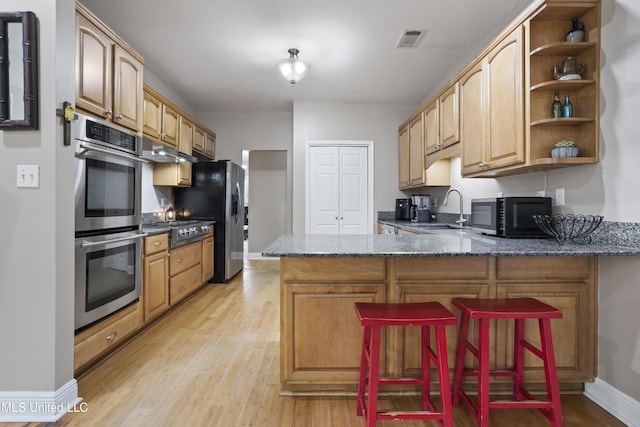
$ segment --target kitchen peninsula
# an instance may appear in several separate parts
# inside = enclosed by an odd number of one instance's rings
[[[563,311],[563,318],[552,321],[553,334],[560,384],[563,390],[582,390],[583,384],[597,376],[597,256],[640,255],[640,248],[595,243],[590,245],[558,244],[552,239],[506,239],[484,236],[468,230],[434,230],[418,235],[283,235],[264,250],[263,255],[281,257],[281,377],[282,393],[298,394],[331,393],[352,393],[356,389],[362,331],[354,312],[354,302],[405,302],[438,301],[457,314],[451,303],[453,297],[503,298],[508,297],[535,297]],[[420,368],[418,331],[413,328],[393,328],[383,333],[381,374],[391,376],[415,376]],[[498,369],[507,367],[512,359],[513,326],[505,321],[492,323],[492,363]],[[544,373],[539,361],[527,356],[525,360],[525,381],[534,389],[544,388]],[[448,328],[449,367],[453,367],[457,328]],[[529,324],[526,333],[533,343],[539,343],[534,324]],[[506,378],[492,378],[497,387],[510,387]]]

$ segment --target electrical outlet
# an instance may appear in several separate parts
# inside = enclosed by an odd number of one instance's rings
[[[498,196],[499,198],[504,196],[503,193],[504,192],[498,192],[497,194],[497,198]]]
[[[544,190],[540,190],[542,191],[537,191],[536,196],[539,197],[545,197],[546,195]]]
[[[17,165],[17,188],[39,188],[39,165]]]
[[[565,189],[563,188],[558,188],[556,189],[555,200],[555,205],[558,206],[564,206],[565,204]]]

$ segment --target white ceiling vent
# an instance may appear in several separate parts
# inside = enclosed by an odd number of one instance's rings
[[[424,34],[424,30],[405,30],[402,34],[400,38],[397,43],[396,48],[415,48],[418,44]]]

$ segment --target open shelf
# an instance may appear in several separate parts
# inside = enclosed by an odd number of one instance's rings
[[[549,165],[558,164],[556,165],[565,164],[589,164],[596,163],[595,157],[575,157],[553,158],[549,157],[547,158],[537,158],[531,162],[535,165]]]
[[[557,91],[555,90],[572,91],[579,90],[585,87],[596,84],[594,80],[582,79],[576,80],[553,80],[544,82],[531,86],[530,91]]]
[[[555,42],[541,46],[531,51],[529,56],[576,56],[589,49],[596,46],[596,42]]]
[[[547,118],[531,122],[529,126],[577,126],[586,123],[593,122],[594,120],[593,118],[577,117],[573,117],[569,118]]]

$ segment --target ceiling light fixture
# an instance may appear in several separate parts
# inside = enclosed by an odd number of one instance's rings
[[[294,84],[305,76],[311,67],[309,64],[299,59],[298,57],[299,49],[292,48],[288,50],[290,57],[279,60],[276,65],[281,74],[292,84]]]

